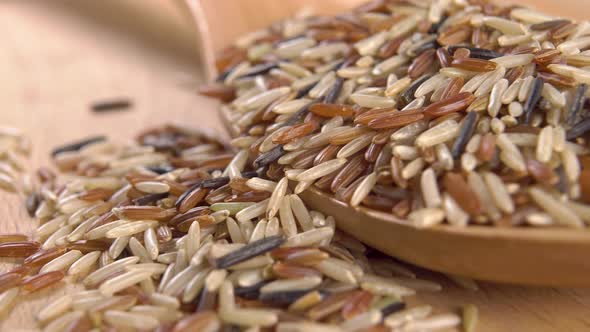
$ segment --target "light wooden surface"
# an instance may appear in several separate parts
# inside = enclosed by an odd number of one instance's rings
[[[176,122],[222,129],[215,112],[214,103],[199,97],[194,92],[200,74],[196,49],[190,41],[193,37],[190,23],[180,23],[185,17],[168,6],[169,14],[158,11],[146,11],[148,26],[143,25],[141,15],[132,14],[138,5],[153,1],[45,1],[2,0],[0,4],[0,27],[3,32],[3,46],[0,50],[0,97],[2,101],[0,124],[22,128],[34,140],[32,167],[48,163],[47,155],[52,146],[89,135],[103,133],[119,140],[129,139],[142,128],[171,120]],[[444,291],[436,294],[421,293],[412,302],[432,303],[440,311],[455,310],[462,304],[475,303],[481,311],[480,332],[505,331],[530,331],[553,332],[590,330],[590,290],[518,287],[484,283],[480,292],[465,291],[449,284],[443,276],[425,275],[444,284]],[[0,320],[0,331],[36,331],[34,315],[52,299],[73,286],[61,286],[34,297],[25,297],[10,315]],[[35,226],[27,216],[18,197],[0,193],[0,232],[24,232],[30,234]],[[133,110],[125,113],[94,115],[89,112],[88,105],[92,101],[115,96],[128,96],[136,102]],[[111,11],[104,11],[97,3],[110,5]],[[0,270],[5,271],[11,264],[4,260]],[[166,1],[159,1],[160,9],[166,7]]]

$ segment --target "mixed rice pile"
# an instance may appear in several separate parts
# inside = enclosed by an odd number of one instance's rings
[[[202,93],[225,101],[222,111],[236,136],[232,144],[257,156],[255,165],[268,168],[267,176],[278,181],[283,176],[298,183],[294,193],[299,193],[312,185],[353,206],[360,205],[406,219],[418,227],[427,227],[445,222],[455,226],[478,225],[509,226],[557,226],[584,228],[590,220],[590,160],[587,141],[590,127],[586,103],[590,76],[590,23],[559,19],[521,7],[500,7],[482,0],[386,0],[371,2],[346,14],[335,17],[300,17],[284,21],[243,37],[222,53],[217,63],[220,73],[218,83],[202,88]]]
[[[35,317],[46,332],[77,331],[284,331],[428,331],[457,326],[462,318],[452,313],[433,314],[429,305],[407,307],[403,299],[420,291],[438,291],[442,288],[436,283],[418,278],[408,267],[366,247],[356,240],[335,230],[335,220],[317,211],[309,211],[298,195],[291,193],[285,179],[277,182],[263,178],[263,171],[251,169],[247,151],[235,153],[212,135],[176,126],[167,126],[142,132],[134,145],[115,144],[104,137],[95,137],[53,150],[53,159],[61,174],[57,175],[45,167],[38,170],[39,188],[28,197],[27,208],[40,222],[32,240],[21,234],[0,234],[0,257],[13,257],[23,263],[0,276],[0,312],[7,313],[18,299],[68,280],[82,284],[86,290],[67,294],[46,305]],[[476,321],[477,309],[466,306],[466,321],[469,327]]]

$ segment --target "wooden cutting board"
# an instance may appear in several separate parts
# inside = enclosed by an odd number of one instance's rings
[[[34,148],[29,169],[50,163],[47,156],[53,146],[94,134],[106,134],[117,140],[126,141],[143,128],[169,122],[222,129],[217,117],[214,103],[194,94],[200,76],[198,51],[192,42],[194,31],[187,16],[176,7],[173,2],[153,0],[139,2],[130,0],[77,1],[73,0],[35,1],[5,0],[0,3],[0,28],[3,32],[3,46],[0,50],[0,125],[20,127],[33,140]],[[422,293],[410,302],[432,303],[438,311],[456,311],[462,304],[472,303],[479,307],[481,314],[480,332],[511,331],[530,331],[553,332],[590,330],[590,290],[515,287],[484,283],[478,292],[466,291],[455,286],[439,275],[423,274],[428,278],[444,284],[444,290],[439,293]],[[37,331],[33,315],[54,299],[74,287],[69,282],[33,296],[24,296],[11,314],[0,321],[0,331]],[[26,216],[20,197],[0,192],[0,233],[19,232],[31,234],[35,227],[34,222]],[[90,102],[118,96],[129,97],[135,102],[132,111],[97,115],[89,112]],[[4,259],[0,265],[1,272],[7,270],[12,264]]]

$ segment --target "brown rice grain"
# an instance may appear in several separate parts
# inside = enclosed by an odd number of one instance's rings
[[[24,291],[31,293],[35,292],[43,288],[49,287],[61,281],[65,275],[60,271],[53,271],[49,272],[30,277],[24,280],[21,286]]]

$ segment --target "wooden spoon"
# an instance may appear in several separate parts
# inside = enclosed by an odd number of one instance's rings
[[[299,195],[310,208],[333,216],[337,220],[339,228],[379,250],[408,262],[437,271],[490,281],[519,284],[562,287],[590,287],[590,262],[588,255],[590,248],[590,231],[559,228],[504,228],[480,226],[470,226],[463,228],[447,225],[421,229],[390,214],[364,208],[352,208],[313,187]]]
[[[533,285],[568,287],[590,287],[590,231],[559,228],[504,228],[477,226],[462,228],[445,225],[424,229],[420,229],[405,221],[388,214],[364,208],[352,208],[313,187],[302,193],[301,197],[309,207],[335,217],[339,228],[377,249],[406,261],[432,270],[484,280],[499,282]],[[291,15],[304,6],[313,3],[319,13],[334,14],[361,3],[365,0],[329,0],[315,1],[293,0],[272,1],[258,0],[240,1],[186,0],[195,18],[200,32],[199,41],[203,51],[203,59],[209,79],[215,76],[214,54],[242,34],[268,25],[272,22]],[[236,134],[229,122],[222,116],[224,122],[232,134]]]

